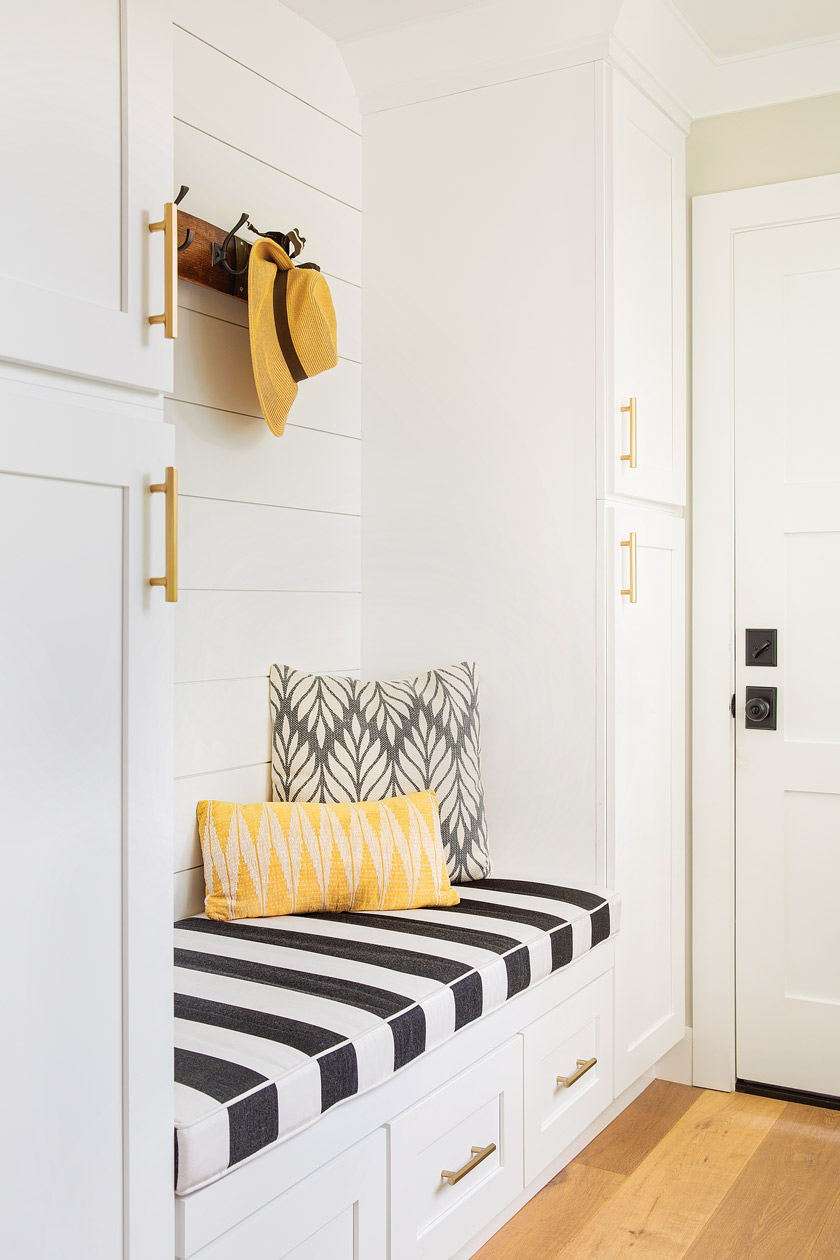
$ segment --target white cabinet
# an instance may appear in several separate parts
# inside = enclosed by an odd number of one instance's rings
[[[613,975],[611,970],[569,998],[524,1031],[524,1134],[525,1180],[527,1185],[580,1134],[613,1101]]]
[[[3,814],[0,851],[7,893],[0,931],[1,956],[15,962],[5,970],[4,1017],[15,1035],[4,1038],[4,1137],[0,1154],[0,1211],[7,1254],[38,1260],[128,1260],[158,1260],[172,1251],[171,1012],[171,870],[172,610],[147,580],[164,568],[163,503],[147,489],[172,461],[172,430],[157,420],[139,420],[27,395],[5,393],[0,421],[0,579],[6,605],[0,624],[2,669],[0,773]]]
[[[522,1042],[516,1037],[390,1124],[391,1254],[396,1260],[433,1260],[454,1254],[523,1189],[522,1069]]]
[[[607,812],[608,880],[622,896],[621,928],[616,947],[616,1095],[626,1088],[683,1036],[685,1021],[685,649],[684,522],[680,517],[645,507],[607,505],[604,509],[605,569],[607,592],[607,771],[610,787]]]
[[[147,316],[163,312],[163,234],[149,235],[148,224],[163,217],[163,204],[173,198],[171,46],[170,0],[29,0],[6,10],[0,56],[0,107],[7,122],[2,141],[3,196],[0,205],[0,238],[5,242],[0,269],[0,356],[18,362],[160,391],[171,389],[172,350],[160,327],[148,325]]]
[[[194,1254],[194,1260],[387,1260],[387,1197],[386,1134],[382,1128],[344,1153]]]
[[[607,367],[604,485],[606,497],[625,496],[679,506],[685,504],[686,320],[686,287],[684,137],[681,131],[619,73],[604,73],[603,95],[605,155],[610,173],[605,192],[605,273],[606,309],[605,348]]]

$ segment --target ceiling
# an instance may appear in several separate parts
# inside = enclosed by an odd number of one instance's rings
[[[836,0],[669,0],[701,37],[715,56],[721,58],[734,57],[786,45],[840,35],[840,2]],[[459,9],[475,7],[488,0],[284,0],[288,7],[339,42],[353,39]]]
[[[679,10],[705,42],[716,57],[723,58],[737,56],[840,34],[840,3],[836,0],[671,0],[672,6]]]
[[[434,16],[483,3],[485,0],[437,0],[284,0],[288,7],[339,42],[356,38]]]

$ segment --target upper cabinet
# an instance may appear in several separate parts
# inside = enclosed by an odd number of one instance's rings
[[[605,359],[607,368],[605,442],[602,497],[628,497],[673,506],[685,505],[686,307],[684,135],[682,131],[618,72],[605,67],[603,85],[604,156],[608,176],[605,182]]]
[[[0,237],[5,242],[0,265],[0,356],[8,360],[156,391],[171,389],[172,347],[161,326],[150,326],[147,317],[164,311],[164,233],[149,234],[149,223],[163,219],[163,203],[173,200],[171,22],[169,0],[29,0],[7,10],[0,56],[0,98],[5,121]]]

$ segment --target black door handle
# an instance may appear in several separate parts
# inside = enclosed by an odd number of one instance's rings
[[[750,720],[754,722],[760,722],[767,718],[770,712],[770,705],[767,699],[759,697],[754,697],[747,702],[746,707],[746,713]]]

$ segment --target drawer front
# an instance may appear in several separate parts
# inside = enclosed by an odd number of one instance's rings
[[[390,1126],[391,1228],[392,1260],[443,1260],[464,1245],[523,1188],[522,1115],[522,1041],[517,1037],[396,1119]]]
[[[377,1131],[196,1253],[192,1260],[326,1260],[386,1260],[386,1136],[384,1130]]]
[[[580,1134],[613,1100],[613,973],[609,971],[524,1031],[524,1097],[525,1179],[527,1185]]]

